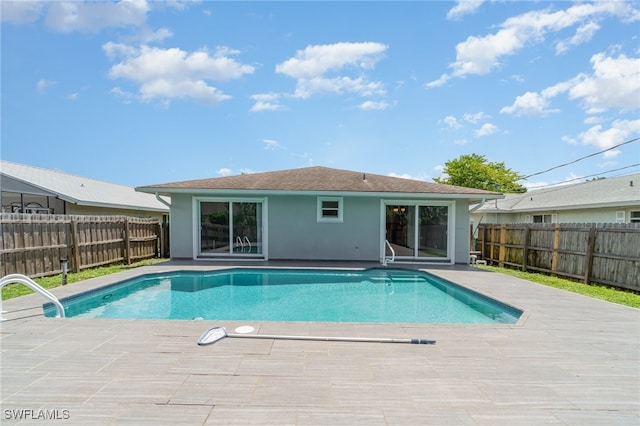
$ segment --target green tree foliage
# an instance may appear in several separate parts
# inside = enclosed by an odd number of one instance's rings
[[[469,155],[462,155],[458,159],[450,160],[445,163],[444,173],[445,177],[433,179],[437,183],[453,185],[499,192],[506,193],[522,193],[526,192],[526,188],[516,182],[524,177],[508,168],[501,162],[488,162],[484,156],[476,154]]]

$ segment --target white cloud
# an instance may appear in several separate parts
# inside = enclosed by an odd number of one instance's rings
[[[396,177],[398,178],[414,180],[425,181],[427,180],[427,177],[424,175],[417,176],[413,176],[407,173],[400,174],[394,173],[396,172],[392,172],[387,175],[391,177]]]
[[[268,139],[263,139],[264,147],[265,149],[269,150],[273,150],[279,147],[280,146],[278,142],[276,140]]]
[[[308,79],[302,79],[298,80],[294,96],[299,98],[306,99],[315,94],[326,93],[333,93],[337,94],[348,93],[354,93],[363,96],[384,95],[386,92],[381,82],[371,82],[362,77],[354,78],[343,76],[342,77],[328,78],[319,77]]]
[[[216,172],[220,175],[223,176],[227,176],[231,175],[232,171],[231,169],[227,168],[221,168]]]
[[[238,52],[224,47],[220,48],[213,54],[205,50],[201,50],[189,53],[178,48],[171,48],[165,49],[143,45],[139,47],[108,42],[102,47],[108,57],[113,59],[122,56],[122,61],[112,66],[108,75],[113,79],[125,79],[140,85],[138,90],[141,100],[146,101],[157,99],[166,102],[174,98],[189,98],[211,104],[216,104],[231,97],[205,82],[209,80],[220,81],[237,79],[254,71],[254,66],[241,64],[229,56]]]
[[[569,99],[581,99],[588,114],[597,114],[610,109],[615,109],[631,111],[640,108],[640,58],[629,58],[624,55],[620,55],[616,58],[610,57],[603,53],[598,53],[591,58],[593,74],[582,73],[577,76],[544,89],[540,93],[528,92],[517,97],[513,104],[502,108],[500,112],[505,114],[528,115],[543,115],[560,110],[548,108],[550,99],[564,93],[568,93]]]
[[[368,111],[371,110],[383,110],[387,109],[389,106],[388,102],[382,101],[366,101],[362,103],[361,103],[358,108],[362,110]]]
[[[459,122],[456,117],[450,116],[448,116],[441,120],[440,121],[445,124],[450,128],[457,129],[463,127],[463,125],[459,123]]]
[[[467,113],[462,116],[464,120],[470,123],[475,124],[483,120],[490,118],[491,117],[483,112],[472,113],[474,114]]]
[[[286,109],[279,101],[281,95],[276,93],[267,93],[263,94],[259,94],[251,95],[251,99],[255,101],[254,105],[250,109],[251,112],[272,111],[282,110]]]
[[[72,101],[76,101],[78,98],[78,94],[76,93],[71,93],[66,96],[66,98],[67,100]]]
[[[456,46],[456,60],[448,66],[453,70],[448,74],[444,74],[438,79],[427,83],[426,87],[438,87],[455,77],[463,77],[470,74],[480,75],[487,74],[501,65],[502,58],[514,54],[528,45],[542,42],[547,34],[556,32],[577,25],[581,28],[576,34],[574,42],[577,43],[592,35],[597,30],[595,20],[613,16],[628,22],[640,19],[640,9],[636,9],[632,3],[620,2],[576,3],[566,9],[553,12],[548,9],[528,12],[508,19],[503,22],[497,32],[484,36],[471,36]],[[565,41],[564,47],[569,46]]]
[[[46,2],[40,1],[0,1],[0,18],[2,22],[9,22],[17,24],[31,23],[36,21],[41,17],[43,10],[46,6]]]
[[[570,99],[582,99],[589,113],[598,113],[611,108],[625,110],[637,110],[640,106],[640,58],[629,58],[622,54],[615,58],[609,57],[602,53],[598,53],[591,58],[594,74],[584,78],[570,89],[569,94]]]
[[[576,34],[572,38],[558,42],[556,45],[556,53],[560,54],[566,52],[571,47],[579,45],[588,42],[593,36],[600,28],[598,24],[594,22],[590,22],[580,27],[576,30]]]
[[[504,107],[500,111],[500,113],[509,114],[533,116],[538,115],[545,115],[551,112],[559,111],[548,109],[549,103],[548,99],[537,93],[531,92],[527,92],[524,94],[517,97],[513,105]]]
[[[498,131],[498,127],[493,124],[489,123],[485,123],[478,129],[474,132],[475,136],[478,137],[482,137],[497,133]]]
[[[135,0],[127,1],[123,0],[118,2],[81,2],[75,1],[51,2],[47,3],[48,8],[45,20],[46,25],[55,30],[62,32],[71,32],[75,31],[86,32],[97,32],[105,28],[114,27],[141,26],[146,23],[149,6],[145,0]]]
[[[345,92],[357,94],[361,96],[367,96],[384,94],[385,90],[382,82],[371,82],[361,75],[361,71],[372,69],[386,50],[388,46],[373,42],[353,43],[342,42],[328,45],[312,45],[296,52],[296,56],[276,65],[276,72],[289,76],[297,80],[294,97],[306,98],[319,93],[335,93],[340,94]],[[351,69],[358,73],[357,78],[347,75]],[[339,75],[326,75],[331,73]]]
[[[578,135],[578,140],[585,145],[592,145],[596,147],[600,150],[608,149],[624,142],[632,136],[640,134],[640,119],[636,120],[615,120],[608,129],[603,129],[603,125],[597,125]],[[604,153],[605,158],[609,158],[614,157],[620,154],[620,150],[615,149]]]
[[[45,93],[48,88],[56,84],[58,84],[54,81],[44,79],[40,79],[36,84],[36,89],[38,93],[43,94]]]
[[[453,20],[460,19],[462,16],[475,13],[480,7],[484,2],[486,0],[458,0],[455,6],[449,10],[447,14],[447,18]]]

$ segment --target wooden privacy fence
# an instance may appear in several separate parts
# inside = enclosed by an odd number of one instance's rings
[[[524,271],[536,271],[579,280],[588,284],[593,283],[640,291],[640,224],[562,224],[479,224],[476,245],[482,256],[490,264],[520,268]]]
[[[62,272],[62,260],[67,258],[69,271],[78,271],[82,269],[117,263],[129,264],[135,261],[149,258],[162,257],[165,244],[162,224],[156,219],[150,219],[120,216],[88,216],[42,215],[3,213],[0,217],[0,276],[16,273],[27,275],[33,278],[58,274]]]

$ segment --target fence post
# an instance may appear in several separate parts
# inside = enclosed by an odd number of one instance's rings
[[[500,236],[499,255],[498,253],[499,259],[499,267],[504,267],[504,260],[506,256],[506,224],[502,224],[500,227]]]
[[[73,219],[71,221],[71,229],[72,245],[71,250],[73,255],[74,263],[73,268],[75,273],[80,272],[81,266],[81,261],[79,241],[78,228],[77,220]]]
[[[527,223],[527,225],[525,225],[524,235],[523,248],[523,262],[522,266],[524,272],[527,272],[528,266],[528,256],[530,233],[530,227]]]
[[[554,239],[552,255],[551,272],[554,276],[557,270],[558,262],[558,253],[560,237],[560,224],[556,222],[554,233]]]
[[[590,281],[593,264],[593,260],[595,247],[596,233],[597,233],[596,224],[592,224],[589,231],[587,252],[586,253],[585,269],[584,274],[584,284],[590,284]]]
[[[125,260],[127,265],[131,265],[130,241],[130,233],[129,218],[127,217],[124,222],[125,252]]]

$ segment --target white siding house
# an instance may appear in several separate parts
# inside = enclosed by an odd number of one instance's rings
[[[533,190],[523,194],[506,194],[504,199],[487,202],[471,213],[471,220],[476,225],[480,223],[627,223],[640,222],[640,173],[624,176],[594,180],[575,184],[558,186],[537,190]]]
[[[5,161],[0,161],[0,201],[2,212],[11,213],[58,214],[79,215],[121,215],[162,219],[170,213],[168,207],[159,201],[152,195],[136,192],[134,188],[74,175],[55,170],[36,167]]]

